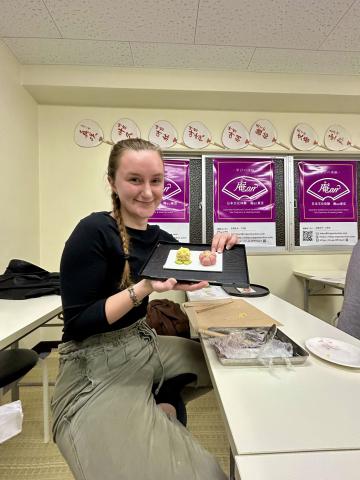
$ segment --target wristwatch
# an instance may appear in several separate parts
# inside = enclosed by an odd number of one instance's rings
[[[143,300],[139,300],[137,297],[134,289],[133,286],[131,286],[127,288],[129,295],[134,307],[137,307],[141,305],[142,301]]]

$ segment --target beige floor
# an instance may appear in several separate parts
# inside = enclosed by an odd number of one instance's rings
[[[42,387],[20,387],[20,397],[22,401],[24,414],[23,430],[21,434],[0,445],[0,480],[73,480],[73,476],[53,443],[45,444],[42,441]],[[213,453],[218,459],[224,470],[228,473],[229,467],[229,449],[225,432],[214,394],[210,393],[188,404],[188,428],[204,447]],[[50,378],[55,379],[57,368],[57,359],[55,354],[48,358]],[[33,381],[40,381],[41,369],[37,365],[24,380]]]

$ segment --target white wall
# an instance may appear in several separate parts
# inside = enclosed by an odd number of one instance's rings
[[[264,112],[235,112],[172,110],[92,108],[85,107],[39,106],[40,159],[40,212],[41,224],[40,237],[41,263],[46,268],[57,270],[64,243],[79,219],[93,211],[110,209],[109,192],[106,179],[106,171],[108,155],[111,147],[105,144],[89,149],[78,147],[73,140],[74,127],[81,119],[90,118],[96,120],[102,126],[105,138],[109,139],[113,124],[119,117],[130,117],[138,123],[143,137],[146,138],[152,123],[160,118],[171,121],[180,133],[188,122],[195,119],[203,121],[212,131],[217,141],[224,126],[229,120],[240,119],[248,126],[256,119],[264,116]],[[278,254],[280,255],[249,255],[250,278],[252,282],[267,285],[272,292],[302,308],[302,283],[291,274],[294,268],[346,269],[350,255],[336,254],[319,255]],[[334,116],[327,114],[312,114],[306,115],[273,113],[265,117],[272,119],[277,128],[279,136],[284,143],[288,142],[294,125],[300,121],[306,121],[323,130],[334,121]],[[330,296],[328,302],[317,298],[311,299],[312,312],[328,321],[340,307],[342,301]],[[335,120],[348,128],[360,120],[354,115],[337,115]],[[275,152],[277,148],[271,147],[271,151]]]
[[[38,147],[38,113],[37,104],[29,94],[20,84],[20,68],[16,61],[5,46],[0,42],[0,143],[0,226],[0,272],[3,273],[10,260],[14,258],[24,259],[36,264],[40,262],[39,215]],[[36,332],[23,341],[22,345],[31,346],[37,343],[41,337],[40,332]]]
[[[0,184],[0,272],[4,271],[10,259],[15,258],[25,259],[35,263],[39,262],[39,212],[38,195],[39,191],[38,174],[38,128],[37,105],[30,95],[20,84],[20,74],[19,65],[4,45],[0,41],[0,139],[0,163],[1,167]]]

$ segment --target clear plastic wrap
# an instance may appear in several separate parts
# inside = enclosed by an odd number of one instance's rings
[[[214,348],[220,358],[231,359],[257,359],[261,364],[271,365],[274,358],[283,358],[287,364],[286,359],[293,357],[293,347],[291,343],[281,341],[275,338],[265,341],[268,329],[252,328],[254,329],[240,329],[223,337],[208,338],[208,341]]]

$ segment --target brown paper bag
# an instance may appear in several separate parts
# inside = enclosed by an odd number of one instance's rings
[[[220,300],[209,302],[187,302],[183,304],[184,310],[188,315],[192,328],[197,332],[199,328],[204,329],[212,327],[266,327],[274,324],[281,325],[278,321],[263,312],[252,305],[241,299],[231,299]]]

